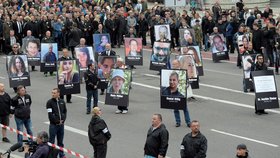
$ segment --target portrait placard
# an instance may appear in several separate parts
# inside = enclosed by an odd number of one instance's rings
[[[256,110],[262,110],[266,109],[279,108],[279,104],[277,90],[274,74],[273,70],[267,70],[265,71],[253,71],[252,73],[255,90],[255,94]]]
[[[227,51],[225,36],[224,38],[223,34],[218,34],[214,35],[211,35],[210,37],[211,49],[213,61],[225,60],[229,60],[228,49]]]
[[[80,93],[80,80],[79,65],[77,60],[64,60],[60,61],[57,61],[57,83],[59,90],[60,88],[60,93],[61,95],[74,94]]]
[[[185,109],[186,107],[186,99],[187,93],[186,95],[187,86],[186,88],[187,77],[186,70],[178,70],[162,69],[161,72],[161,108],[174,109]]]
[[[167,68],[167,64],[169,59],[170,51],[170,43],[162,42],[154,42],[153,49],[150,60],[150,70],[154,70],[158,71],[162,69]]]
[[[143,60],[142,49],[142,38],[124,38],[125,44],[125,64],[128,65],[143,65]]]
[[[105,46],[107,43],[111,43],[110,39],[110,35],[108,34],[93,34],[93,37],[95,52],[99,52],[98,53],[105,51]]]
[[[166,25],[155,25],[154,27],[155,33],[155,37],[156,41],[162,42],[166,42],[171,41],[171,38],[170,27],[167,23]]]
[[[111,76],[107,79],[110,81],[108,85],[107,92],[106,90],[105,104],[121,106],[128,106],[128,99],[131,81],[131,70],[121,69],[112,69],[110,75]]]
[[[199,76],[203,76],[204,75],[203,66],[202,58],[199,46],[190,46],[186,47],[181,47],[181,54],[184,55],[192,55],[194,59],[195,63],[198,73]]]
[[[41,43],[41,65],[40,70],[41,72],[45,72],[56,71],[56,64],[58,57],[58,50],[57,43]]]
[[[16,87],[20,85],[26,86],[30,86],[30,74],[28,68],[28,62],[27,55],[8,55],[6,59],[7,72],[9,77],[9,83],[10,87]]]
[[[29,39],[31,40],[26,40],[24,45],[23,46],[24,51],[27,55],[29,65],[34,66],[40,66],[40,59],[41,55],[40,50],[40,40],[38,39]]]
[[[182,47],[184,47],[188,46],[188,42],[189,38],[193,38],[192,39],[193,42],[197,41],[195,39],[195,34],[194,29],[179,29],[180,43]]]
[[[116,67],[117,56],[99,56],[98,59],[98,76],[100,79],[100,81],[98,85],[97,84],[98,89],[106,89],[108,85],[108,80],[110,76],[111,70]]]
[[[75,49],[75,53],[77,58],[79,62],[79,66],[81,71],[86,71],[87,69],[88,64],[93,63],[95,61],[94,58],[93,48],[91,47],[76,47]]]

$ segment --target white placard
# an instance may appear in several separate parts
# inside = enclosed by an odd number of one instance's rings
[[[255,92],[258,93],[271,92],[275,92],[276,90],[274,76],[270,75],[271,76],[258,76],[254,77],[255,87]]]

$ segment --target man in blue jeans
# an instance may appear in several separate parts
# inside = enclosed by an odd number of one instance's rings
[[[90,114],[91,110],[91,99],[93,96],[94,101],[93,108],[98,106],[98,91],[97,86],[100,80],[97,75],[96,70],[95,72],[95,67],[94,63],[90,63],[88,66],[88,70],[84,73],[84,78],[86,83],[87,99],[87,110],[86,114]]]
[[[17,95],[12,99],[11,114],[14,114],[15,116],[15,120],[17,128],[17,130],[22,131],[23,131],[23,126],[25,126],[26,130],[29,135],[32,135],[32,131],[31,129],[32,125],[30,117],[31,111],[30,107],[32,102],[30,95],[26,94],[26,91],[24,86],[21,85],[17,87]],[[23,139],[23,136],[19,134],[18,133],[17,138],[19,143],[22,143]],[[19,148],[18,152],[23,152],[24,148]]]
[[[180,113],[178,109],[174,109],[174,114],[176,123],[176,127],[180,127],[181,125]],[[185,117],[185,121],[188,127],[190,127],[191,120],[189,114],[187,106],[186,106],[185,110],[183,110],[184,115]],[[181,65],[179,60],[178,59],[174,59],[172,62],[172,69],[180,69]],[[177,79],[177,83],[178,85],[178,77]],[[177,87],[177,85],[175,86]]]
[[[46,106],[48,113],[48,117],[50,122],[49,129],[49,142],[53,144],[55,143],[55,137],[57,137],[57,145],[61,147],[64,147],[63,141],[64,135],[64,123],[66,119],[67,113],[66,105],[63,99],[60,99],[60,91],[58,88],[54,88],[52,91],[52,99],[49,99]],[[59,157],[62,158],[66,157],[65,156],[64,152],[60,151],[59,153]]]

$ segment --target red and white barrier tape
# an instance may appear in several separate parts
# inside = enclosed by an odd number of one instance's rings
[[[60,150],[75,156],[79,158],[89,158],[80,154],[70,150],[56,145],[49,142],[48,141],[48,145],[52,147]],[[0,127],[4,128],[10,131],[21,135],[24,136],[33,140],[34,139],[35,139],[37,138],[33,136],[23,132],[10,127],[2,124],[0,122]]]

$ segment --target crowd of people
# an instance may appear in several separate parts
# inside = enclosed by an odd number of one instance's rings
[[[64,60],[77,58],[73,50],[80,51],[78,58],[82,58],[80,66],[88,70],[83,74],[86,83],[87,99],[86,106],[87,114],[91,114],[91,98],[94,98],[92,113],[93,117],[89,125],[89,138],[95,152],[93,157],[98,158],[106,157],[107,143],[111,136],[106,124],[100,117],[102,112],[98,106],[98,93],[97,86],[100,81],[99,76],[107,75],[103,72],[97,72],[95,65],[89,59],[88,51],[82,48],[76,49],[75,48],[95,45],[97,51],[103,56],[102,63],[105,62],[107,56],[113,56],[118,55],[111,48],[119,47],[124,44],[124,37],[142,38],[143,47],[148,45],[147,39],[149,34],[152,48],[159,51],[159,55],[153,53],[152,60],[169,60],[165,58],[160,58],[160,53],[164,54],[168,50],[161,47],[153,47],[155,42],[165,42],[170,43],[171,48],[191,46],[198,46],[205,51],[228,51],[232,53],[237,53],[237,66],[241,68],[242,64],[242,54],[259,54],[253,71],[264,70],[275,65],[275,70],[278,75],[280,40],[280,18],[275,19],[271,8],[268,4],[262,13],[257,7],[251,10],[247,8],[241,0],[230,9],[223,9],[217,1],[210,10],[206,10],[202,15],[193,8],[190,14],[186,9],[181,12],[155,4],[152,8],[148,8],[148,2],[144,0],[138,0],[73,1],[48,1],[28,0],[12,1],[2,0],[0,6],[0,51],[7,55],[18,55],[23,53],[20,47],[25,39],[29,41],[26,46],[27,54],[32,57],[36,57],[39,44],[35,39],[39,39],[43,43],[58,43],[58,49],[63,52],[63,56],[58,59],[61,63],[60,70],[65,76],[59,76],[59,83],[63,84],[69,80],[79,81],[76,71],[67,71],[77,63],[70,63]],[[4,90],[4,85],[0,84],[1,124],[9,125],[9,116],[14,113],[17,129],[22,131],[24,125],[28,134],[32,134],[30,113],[32,101],[30,95],[26,94],[24,86],[15,87],[16,96],[12,99]],[[67,114],[66,106],[59,89],[55,88],[52,91],[52,98],[47,102],[48,116],[50,121],[49,134],[49,141],[53,144],[57,136],[58,145],[63,147],[64,125]],[[165,157],[168,147],[168,140],[169,134],[165,126],[162,122],[162,115],[154,114],[152,118],[152,126],[148,132],[145,147],[145,158]],[[191,128],[192,132],[184,137],[181,146],[181,158],[196,157],[206,157],[207,145],[207,139],[199,132],[199,123],[196,119],[191,121],[187,108],[184,112],[186,125]],[[11,75],[25,76],[28,72],[21,58],[17,57],[9,64]],[[114,84],[107,91],[120,91],[116,84],[124,81],[122,73],[117,71],[113,74]],[[237,157],[248,157],[247,147],[243,144],[237,146]],[[103,34],[108,33],[110,37],[110,44],[108,37],[101,37],[100,43],[93,43],[93,34]],[[181,126],[179,111],[175,109],[176,127]],[[118,107],[117,113],[128,113],[127,107]],[[131,50],[139,42],[133,39],[130,43]],[[182,28],[193,29],[193,32],[188,30],[183,32],[183,37],[179,37]],[[2,141],[9,142],[4,128]],[[201,65],[200,59],[194,55],[195,65]],[[210,50],[210,38],[214,34],[213,46]],[[135,47],[130,54],[140,54]],[[174,60],[171,65],[180,64],[180,60]],[[67,103],[71,103],[71,95],[67,95]],[[241,40],[242,45],[238,44],[240,35],[245,35]],[[117,67],[124,68],[122,59],[117,60],[122,63]],[[56,60],[54,55],[44,60]],[[47,137],[45,133],[39,133],[39,138],[43,137]],[[18,141],[22,143],[22,136],[18,134]],[[263,114],[265,111],[256,111],[257,114]],[[64,153],[60,151],[59,156],[64,157]],[[68,54],[68,50],[72,51],[72,57]],[[101,96],[106,89],[101,89]],[[103,137],[96,138],[100,133]],[[176,73],[170,77],[176,78]],[[220,41],[226,41],[225,45]],[[220,33],[225,39],[221,38]],[[23,147],[20,151],[24,151]]]

